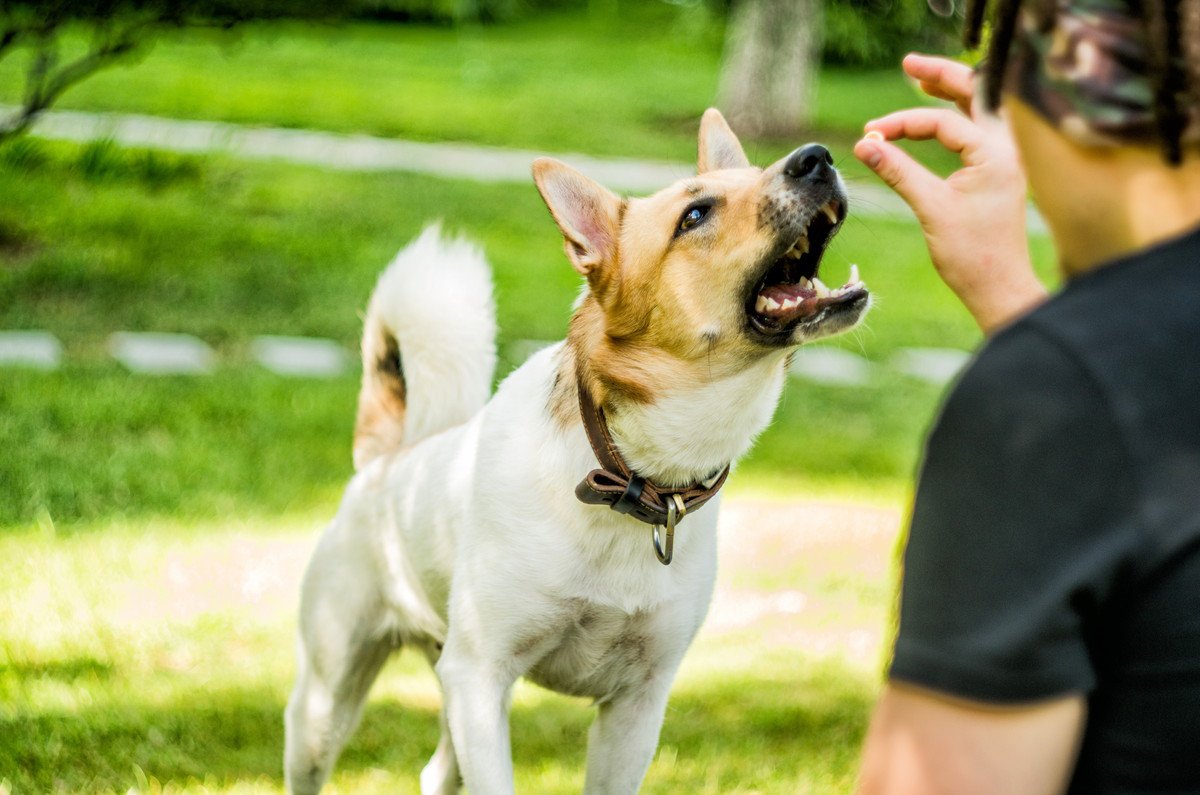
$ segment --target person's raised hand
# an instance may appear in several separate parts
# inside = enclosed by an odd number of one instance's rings
[[[1047,293],[1033,272],[1026,235],[1026,182],[1008,126],[1003,117],[983,110],[974,100],[973,72],[969,67],[948,59],[911,54],[903,60],[903,69],[928,95],[954,103],[958,109],[924,107],[898,111],[865,124],[866,136],[855,145],[854,154],[910,205],[922,227],[933,263],[943,280],[955,292],[986,333],[999,328],[1044,299]],[[901,140],[935,140],[960,156],[963,167],[945,179],[939,178],[890,141]]]

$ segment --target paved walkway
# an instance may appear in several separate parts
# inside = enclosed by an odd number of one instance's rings
[[[109,138],[122,145],[144,147],[190,153],[220,151],[253,159],[277,159],[342,170],[414,172],[484,182],[529,182],[531,160],[547,154],[564,160],[602,183],[619,190],[651,192],[695,171],[692,163],[596,157],[573,153],[552,153],[464,144],[419,142],[363,135],[352,135],[306,130],[246,126],[220,122],[179,120],[131,114],[60,111],[45,112],[33,129],[33,134],[47,139],[81,141]],[[878,185],[856,184],[849,186],[856,214],[913,220],[910,211],[895,195]]]
[[[870,386],[881,371],[887,369],[939,386],[951,381],[971,358],[966,351],[943,348],[901,348],[886,361],[877,362],[840,348],[819,343],[803,347],[794,353],[790,374],[796,378],[822,384],[849,387]],[[190,334],[120,331],[110,335],[105,346],[110,356],[131,372],[146,375],[184,374],[209,375],[221,365],[219,355],[206,342]],[[250,348],[253,359],[265,369],[283,376],[319,378],[337,377],[353,371],[355,362],[351,353],[331,339],[265,335],[253,338]],[[13,367],[55,371],[63,365],[63,345],[52,333],[40,330],[0,331],[0,368]],[[506,362],[517,365],[550,341],[518,339],[508,343],[503,352]]]
[[[358,134],[352,135],[310,130],[249,126],[221,122],[182,120],[124,113],[93,113],[61,110],[45,112],[33,128],[33,135],[54,140],[85,141],[108,138],[122,145],[192,153],[218,151],[253,159],[275,159],[342,170],[411,172],[484,182],[527,183],[530,178],[530,163],[535,157],[547,155],[563,160],[611,188],[634,192],[652,192],[680,178],[694,173],[694,163],[597,157],[575,153],[556,153],[455,143],[420,142]],[[915,221],[910,209],[891,191],[877,184],[857,183],[847,185],[855,215]],[[1031,205],[1027,215],[1028,229],[1035,234],[1045,234],[1045,224]],[[0,105],[0,116],[14,109]]]

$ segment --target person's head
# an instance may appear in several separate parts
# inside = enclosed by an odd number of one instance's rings
[[[994,0],[991,37],[981,72],[987,109],[996,110],[1004,91],[1016,96],[1069,138],[1085,146],[1156,146],[1170,165],[1182,163],[1185,148],[1200,145],[1200,0]],[[978,47],[990,0],[969,0],[965,33],[967,47]]]
[[[1090,245],[1101,243],[1097,256],[1109,254],[1096,230],[1127,239],[1132,248],[1200,223],[1200,0],[993,0],[991,35],[984,62],[979,67],[982,100],[990,111],[1003,104],[1007,110],[1035,197],[1053,231],[1068,269],[1094,264]],[[978,45],[989,0],[968,0],[966,44]]]

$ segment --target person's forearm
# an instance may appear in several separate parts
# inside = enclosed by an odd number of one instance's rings
[[[985,335],[991,335],[1031,310],[1047,298],[1048,292],[1035,275],[1025,246],[1007,246],[996,250],[983,240],[978,249],[966,258],[974,261],[960,262],[934,262],[936,269],[975,320]],[[963,274],[983,276],[981,278],[963,278]]]
[[[927,795],[946,792],[955,795],[1061,795],[1066,789],[1074,763],[1086,713],[1084,697],[1073,694],[1038,703],[996,707],[894,682],[885,687],[873,716],[865,742],[856,795]]]

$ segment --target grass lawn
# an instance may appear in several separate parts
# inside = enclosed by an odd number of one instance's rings
[[[535,190],[396,174],[335,173],[284,165],[27,143],[0,150],[0,329],[43,328],[65,340],[68,365],[58,372],[0,370],[0,732],[0,792],[278,791],[282,707],[290,681],[295,583],[319,525],[330,516],[347,474],[356,379],[297,380],[271,376],[248,360],[248,341],[258,333],[328,335],[352,350],[372,281],[397,248],[434,216],[482,242],[495,268],[503,342],[561,337],[578,282]],[[871,386],[853,389],[791,383],[774,425],[736,476],[723,535],[722,581],[713,615],[681,674],[646,791],[653,793],[841,793],[849,787],[878,668],[889,601],[888,563],[922,433],[932,417],[941,391],[882,368]],[[882,363],[900,345],[975,346],[979,333],[929,268],[917,230],[910,225],[855,217],[833,245],[825,268],[835,276],[857,261],[879,301],[866,329],[834,342]],[[436,689],[419,662],[403,655],[388,668],[334,782],[341,792],[416,791],[416,774],[436,742]],[[566,793],[581,787],[588,713],[580,702],[521,687],[513,709],[518,787],[525,792]],[[104,355],[104,339],[115,330],[161,330],[194,333],[218,348],[223,366],[212,377],[152,377],[128,375]],[[886,506],[845,513],[818,503],[783,510],[760,496],[820,499],[850,495]],[[671,155],[691,158],[691,142]]]
[[[65,108],[135,112],[167,116],[365,133],[426,140],[452,140],[550,151],[678,159],[692,143],[700,113],[715,102],[722,43],[722,22],[699,5],[623,3],[620,16],[589,17],[584,11],[540,15],[505,25],[449,27],[379,24],[251,26],[234,34],[199,32],[164,36],[140,63],[112,68],[70,90],[59,104]],[[847,153],[867,120],[918,101],[918,93],[902,78],[898,68],[882,70],[824,69],[817,98],[816,128],[807,135],[828,144],[851,174],[866,173]],[[0,101],[16,101],[24,80],[19,58],[0,62]],[[746,142],[751,159],[769,163],[803,140]],[[925,147],[939,169],[946,169],[953,160],[931,147]]]
[[[0,535],[0,721],[0,792],[278,792],[281,786],[282,710],[294,675],[293,632],[298,578],[313,543],[314,517],[292,514],[266,521],[97,523],[86,532],[56,535],[50,528]],[[743,501],[727,506],[723,527],[722,574],[712,612],[675,685],[660,745],[644,793],[842,794],[850,787],[878,668],[889,587],[888,560],[900,512],[811,505],[791,511]],[[416,654],[402,654],[386,667],[372,695],[362,725],[339,762],[330,791],[348,793],[417,792],[417,774],[436,746],[438,693],[433,677]],[[513,705],[513,748],[518,791],[554,795],[581,791],[589,710],[586,703],[520,684]]]
[[[44,328],[64,340],[69,365],[56,373],[6,371],[0,382],[0,446],[12,453],[0,458],[0,527],[48,516],[58,523],[120,515],[206,516],[224,510],[272,511],[318,502],[335,493],[349,472],[349,441],[356,385],[353,376],[327,381],[294,381],[269,375],[249,362],[248,343],[256,333],[329,336],[354,349],[363,306],[378,272],[398,247],[436,216],[482,242],[495,269],[503,351],[513,339],[561,339],[579,280],[561,254],[560,239],[534,189],[465,183],[401,174],[336,174],[305,168],[122,152],[106,146],[44,147],[34,144],[9,150],[0,169],[0,296],[0,329]],[[739,473],[738,488],[814,495],[830,491],[894,498],[903,494],[941,390],[881,368],[873,384],[859,389],[792,383],[773,425]],[[834,342],[882,363],[898,346],[972,346],[980,339],[971,321],[929,268],[920,238],[913,225],[853,217],[829,251],[824,268],[836,278],[857,262],[879,301],[865,328]],[[223,368],[208,378],[128,376],[104,355],[104,340],[116,330],[175,331],[198,335],[222,353]],[[516,363],[502,360],[501,375]]]

